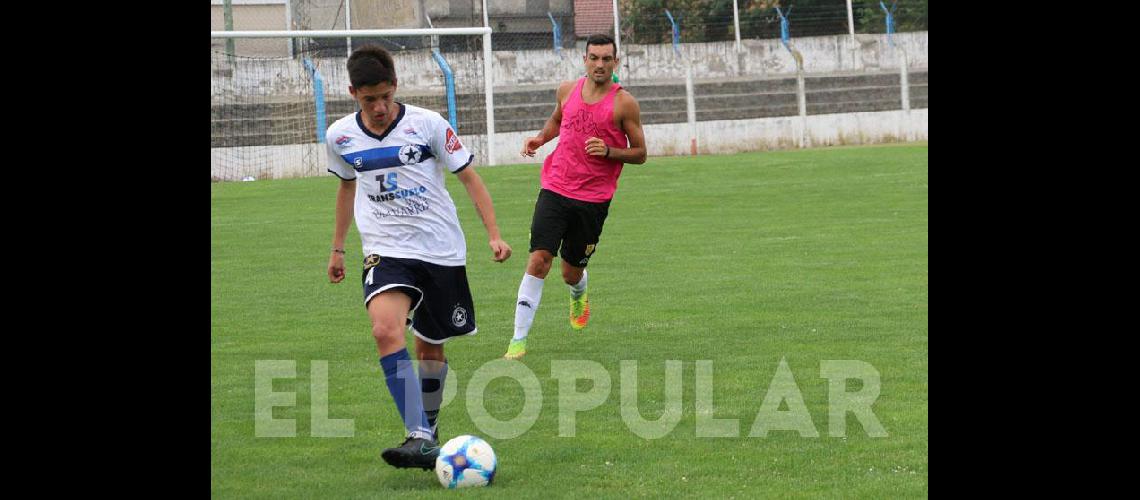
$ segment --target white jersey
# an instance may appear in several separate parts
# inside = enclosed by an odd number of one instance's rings
[[[377,135],[366,129],[358,112],[340,119],[328,128],[326,136],[329,171],[345,180],[356,180],[354,216],[361,237],[364,255],[377,254],[383,257],[411,258],[446,266],[465,266],[466,246],[453,201],[445,187],[443,168],[456,174],[469,165],[474,157],[461,143],[447,121],[437,112],[401,103],[398,116],[383,135]]]

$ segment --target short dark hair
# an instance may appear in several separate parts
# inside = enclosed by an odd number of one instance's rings
[[[613,38],[606,34],[594,34],[589,36],[586,42],[586,50],[588,51],[589,45],[597,45],[601,46],[609,44],[614,45],[614,56],[617,57],[617,49],[616,44]]]
[[[393,86],[397,84],[397,77],[392,56],[387,50],[377,45],[367,44],[353,51],[347,62],[347,68],[351,85],[356,88],[376,85],[383,82],[387,82]]]

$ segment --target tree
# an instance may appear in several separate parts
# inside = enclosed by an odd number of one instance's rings
[[[893,14],[896,32],[921,31],[928,30],[928,0],[897,0],[897,9]],[[877,0],[864,0],[853,3],[853,11],[856,22],[856,31],[860,33],[886,33],[886,15],[882,8]],[[889,10],[896,2],[883,0]]]

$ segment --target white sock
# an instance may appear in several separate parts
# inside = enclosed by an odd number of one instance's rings
[[[584,269],[582,276],[580,280],[577,284],[573,285],[567,285],[570,289],[571,297],[578,300],[585,291],[587,286],[587,273]]]
[[[544,280],[525,273],[520,284],[516,306],[514,340],[525,339],[533,322],[534,316],[540,302]]]

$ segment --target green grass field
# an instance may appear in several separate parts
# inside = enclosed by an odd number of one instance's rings
[[[332,227],[336,177],[211,184],[212,495],[219,497],[299,498],[443,497],[453,495],[593,498],[683,496],[742,497],[926,497],[928,486],[928,145],[918,143],[692,157],[650,158],[646,164],[626,166],[600,242],[589,268],[592,317],[587,330],[573,334],[568,324],[568,293],[556,270],[549,275],[523,363],[538,377],[543,398],[537,422],[517,439],[494,439],[476,427],[466,401],[468,381],[477,368],[503,355],[512,332],[515,296],[525,266],[530,219],[540,180],[535,164],[479,169],[492,194],[502,233],[515,252],[503,265],[491,261],[485,233],[462,186],[452,177],[447,181],[468,239],[468,272],[477,311],[478,334],[446,344],[457,396],[440,412],[443,439],[470,433],[487,438],[499,456],[500,470],[493,486],[458,493],[441,489],[433,472],[391,469],[379,459],[380,449],[400,443],[404,429],[386,388],[361,298],[359,238],[354,225],[347,240],[349,275],[343,284],[328,284],[325,273]],[[872,408],[888,437],[871,437],[853,413],[848,413],[844,438],[829,431],[829,385],[820,370],[824,360],[858,360],[880,373],[880,393]],[[559,437],[559,382],[551,376],[552,361],[587,360],[600,363],[610,375],[612,391],[600,406],[576,414],[576,436]],[[660,439],[642,439],[621,418],[621,360],[637,360],[637,406],[644,419],[658,419],[666,409],[666,360],[682,361],[682,414],[677,427]],[[748,437],[782,358],[786,361],[818,437],[805,437],[793,430],[774,430],[765,437]],[[297,377],[273,381],[275,392],[295,392],[296,405],[274,408],[274,419],[296,419],[296,437],[255,437],[255,363],[259,360],[295,360]],[[712,360],[715,419],[738,419],[739,437],[699,437],[696,428],[696,361]],[[353,437],[312,437],[312,362],[328,361],[328,419],[353,419]],[[493,417],[509,421],[523,410],[524,391],[517,382],[500,377],[486,386],[483,403]],[[575,388],[584,393],[594,386],[582,380]],[[861,382],[849,381],[847,391],[859,390]]]

